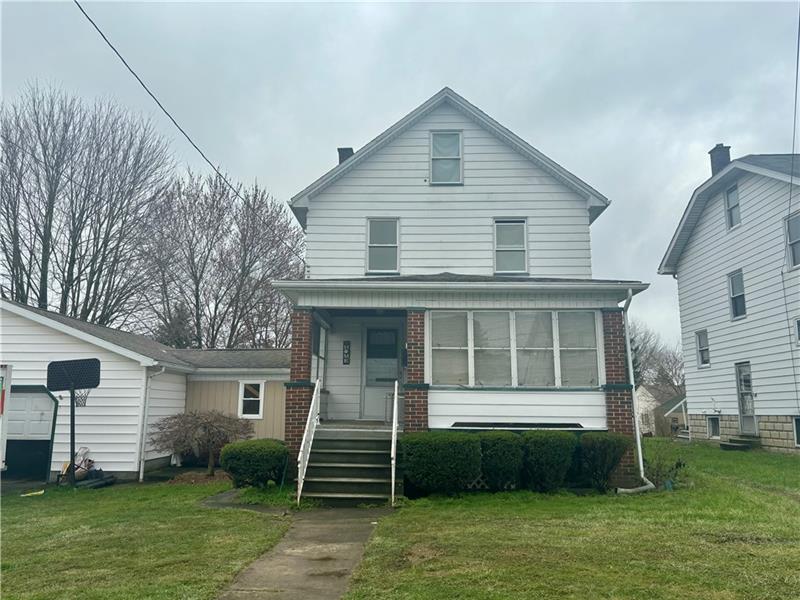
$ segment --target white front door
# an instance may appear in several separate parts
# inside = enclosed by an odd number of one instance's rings
[[[394,383],[399,377],[399,337],[397,329],[387,328],[367,328],[365,338],[365,347],[364,390],[361,414],[361,419],[388,421],[388,399],[393,390]]]

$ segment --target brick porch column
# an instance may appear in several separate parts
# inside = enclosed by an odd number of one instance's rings
[[[312,330],[312,316],[311,309],[295,307],[291,316],[292,336],[290,370],[290,380],[285,383],[286,390],[285,399],[285,441],[289,449],[292,460],[296,459],[301,444],[313,392],[313,384],[310,380],[311,372]]]
[[[632,392],[628,377],[623,313],[621,309],[608,309],[603,311],[603,326],[606,381],[605,389],[607,425],[609,432],[620,433],[631,437],[635,436]],[[629,487],[639,485],[639,477],[635,462],[635,448],[624,455],[612,478],[612,485],[619,487]]]
[[[404,431],[410,432],[428,430],[428,384],[424,382],[425,322],[425,309],[417,308],[408,308],[406,315],[406,342],[407,358],[406,381],[404,385],[405,416],[404,425]]]

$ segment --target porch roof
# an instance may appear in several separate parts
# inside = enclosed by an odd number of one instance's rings
[[[613,295],[621,301],[625,299],[629,289],[634,295],[647,289],[650,285],[641,281],[574,278],[552,278],[521,276],[495,276],[473,275],[444,272],[433,274],[382,276],[341,279],[323,279],[279,280],[273,282],[273,286],[281,291],[292,300],[296,300],[300,293],[312,291],[336,291],[340,292],[355,291],[408,291],[511,292],[533,293],[538,292],[564,292],[585,294],[590,295],[594,292]]]

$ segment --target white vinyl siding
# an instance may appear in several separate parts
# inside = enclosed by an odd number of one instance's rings
[[[186,375],[182,373],[174,373],[166,372],[153,376],[150,380],[148,399],[146,445],[147,443],[146,460],[162,457],[168,454],[162,451],[157,451],[153,449],[150,437],[156,423],[165,417],[184,412],[186,403]],[[154,369],[150,367],[151,375]]]
[[[90,392],[86,406],[76,409],[77,446],[87,446],[98,466],[108,472],[137,472],[145,371],[137,362],[3,309],[0,331],[0,363],[13,365],[13,385],[46,385],[47,366],[50,361],[97,357],[101,363],[101,378],[99,387]],[[70,406],[68,392],[55,392],[55,397],[60,397],[50,471],[60,471],[62,464],[69,460],[69,436]]]
[[[791,345],[795,319],[800,313],[800,269],[786,271],[786,223],[788,192],[787,183],[758,175],[745,175],[737,181],[741,204],[741,226],[729,234],[720,215],[725,210],[722,191],[710,199],[678,264],[678,288],[689,413],[721,411],[725,415],[738,415],[738,409],[734,363],[750,360],[754,380],[758,385],[755,407],[756,415],[800,415],[797,397],[800,351]],[[745,274],[747,319],[731,320],[728,274],[740,268]],[[714,348],[711,364],[705,368],[698,368],[695,332],[706,329]],[[793,195],[800,200],[800,191],[796,190]],[[784,305],[783,285],[788,306]],[[787,307],[791,320],[787,323]]]
[[[476,275],[492,275],[494,271],[494,241],[493,220],[501,215],[526,218],[527,270],[532,276],[590,278],[591,272],[590,230],[587,201],[543,169],[537,166],[450,106],[442,106],[424,118],[385,147],[351,170],[309,202],[306,233],[308,278],[363,277],[367,269],[365,219],[370,218],[401,218],[401,231],[399,269],[403,274],[432,274],[446,271]],[[429,186],[430,130],[453,129],[462,130],[464,186]]]
[[[563,387],[568,388],[597,387],[602,384],[598,328],[600,327],[596,312],[571,311],[543,312],[513,311],[431,311],[430,318],[431,384],[436,385],[453,385],[475,387]]]

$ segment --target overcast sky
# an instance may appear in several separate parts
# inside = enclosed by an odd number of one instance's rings
[[[361,146],[444,86],[449,86],[613,201],[592,227],[594,277],[631,278],[652,282],[651,289],[635,299],[632,313],[675,342],[679,336],[676,288],[673,280],[655,271],[693,189],[709,176],[707,151],[719,140],[732,146],[732,154],[790,152],[797,5],[793,4],[432,4],[218,4],[190,3],[86,3],[85,8],[211,159],[243,182],[257,180],[284,202],[336,163],[336,146]],[[202,169],[201,162],[71,3],[2,3],[2,98],[11,100],[29,80],[52,81],[83,97],[110,96],[129,108],[149,114],[173,143],[177,161]]]

